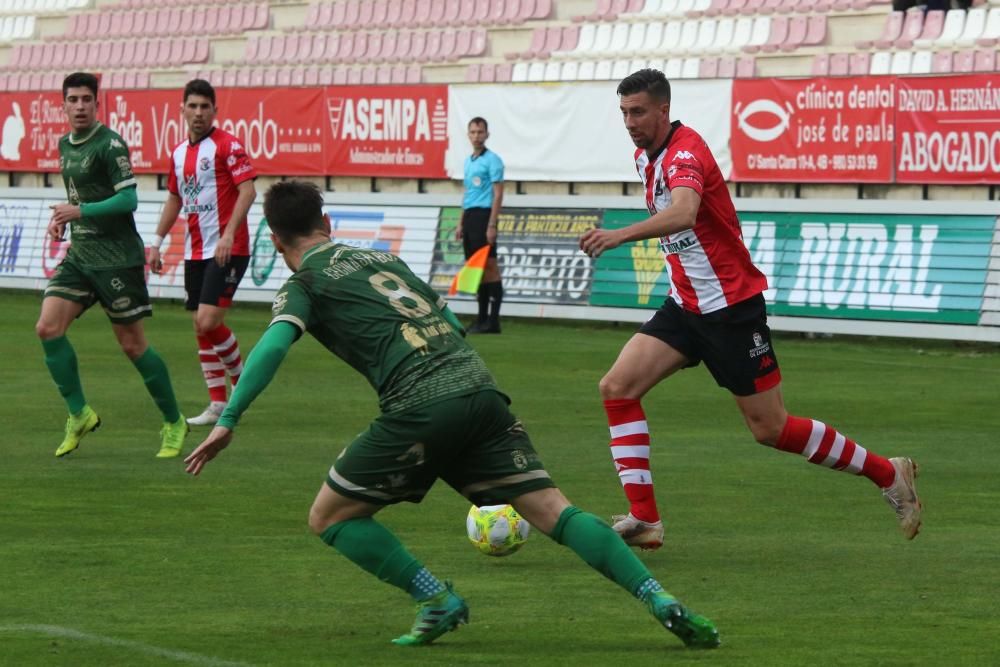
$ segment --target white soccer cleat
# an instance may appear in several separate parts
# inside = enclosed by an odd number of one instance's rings
[[[626,515],[612,515],[612,527],[621,537],[627,545],[646,550],[655,550],[661,547],[663,543],[664,531],[662,521],[651,523],[639,520],[630,513]]]
[[[918,475],[918,466],[908,457],[896,457],[888,459],[896,471],[895,479],[891,485],[883,489],[883,495],[887,502],[894,510],[905,537],[911,540],[918,534],[921,527],[921,521],[922,505],[917,495],[915,487],[915,480]]]
[[[200,415],[187,419],[187,423],[194,426],[215,425],[221,416],[227,404],[224,402],[212,401]]]

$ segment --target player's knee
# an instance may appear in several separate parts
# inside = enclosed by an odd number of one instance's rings
[[[321,512],[314,507],[309,510],[308,523],[310,530],[315,535],[320,536],[325,532],[327,528],[335,522],[327,513]]]
[[[145,340],[136,340],[129,338],[118,341],[122,351],[129,359],[133,360],[137,359],[144,354],[148,346]]]
[[[609,400],[629,398],[638,398],[629,394],[629,388],[628,383],[624,382],[619,378],[610,373],[603,376],[599,383],[599,390],[603,400]]]
[[[755,440],[760,444],[768,446],[775,446],[779,439],[783,427],[783,423],[779,423],[772,419],[765,417],[759,417],[747,416],[746,420],[749,428]]]
[[[198,336],[204,336],[218,327],[220,323],[213,316],[199,314],[195,318],[195,331]]]
[[[58,326],[48,321],[39,318],[35,326],[36,335],[42,340],[50,340],[59,337],[63,333]]]

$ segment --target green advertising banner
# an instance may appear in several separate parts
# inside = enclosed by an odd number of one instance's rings
[[[979,320],[988,269],[995,218],[991,216],[943,216],[749,212],[740,215],[745,240],[755,264],[768,276],[770,287],[766,295],[771,314],[812,317],[977,324]],[[670,282],[657,240],[652,240],[615,249],[597,260],[591,304],[655,309],[666,295]],[[605,227],[620,228],[646,217],[644,211],[605,211]]]

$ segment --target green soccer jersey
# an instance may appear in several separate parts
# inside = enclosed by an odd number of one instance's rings
[[[376,391],[383,412],[396,412],[449,397],[496,387],[493,378],[480,357],[443,318],[444,300],[423,281],[414,275],[403,261],[390,253],[356,248],[331,242],[314,247],[306,253],[299,268],[278,292],[274,300],[272,322],[288,322],[313,336],[325,347],[365,376]]]
[[[137,185],[130,162],[128,149],[123,139],[116,133],[99,122],[90,130],[79,138],[67,133],[59,141],[60,167],[69,202],[75,205],[102,201],[111,197],[124,188]],[[84,217],[70,223],[72,241],[69,255],[85,267],[99,269],[132,267],[146,263],[144,247],[135,225],[133,214],[126,214],[95,217]]]

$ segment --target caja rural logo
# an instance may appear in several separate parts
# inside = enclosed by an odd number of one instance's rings
[[[790,126],[793,107],[786,101],[783,107],[773,99],[761,98],[750,102],[745,106],[738,102],[734,109],[738,128],[750,138],[759,142],[770,142],[782,135]],[[759,122],[774,119],[770,124],[759,126],[751,123],[750,119],[755,116],[760,116],[754,121]]]

